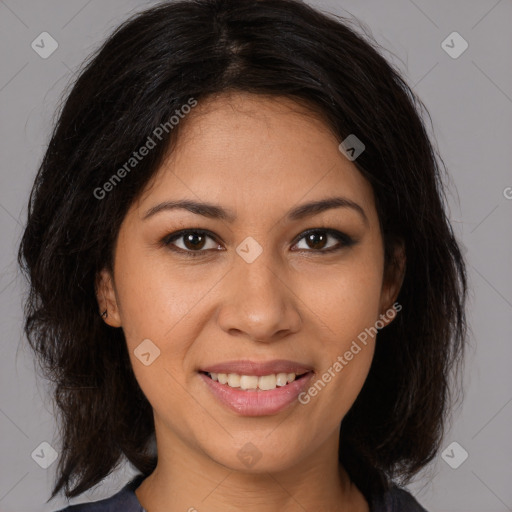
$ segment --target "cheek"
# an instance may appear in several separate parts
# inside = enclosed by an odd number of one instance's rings
[[[320,371],[312,382],[304,402],[310,400],[311,410],[323,416],[325,411],[330,411],[326,420],[326,428],[334,428],[348,411],[356,399],[367,377],[373,357],[375,348],[374,329],[375,323],[379,318],[379,309],[382,278],[382,266],[378,251],[364,251],[342,266],[330,267],[328,274],[322,273],[316,276],[315,284],[306,295],[308,302],[308,306],[317,318],[316,325],[321,334],[313,333],[322,349],[317,351]]]
[[[379,316],[380,297],[382,284],[382,264],[378,258],[359,253],[345,263],[330,267],[327,271],[317,272],[302,279],[303,285],[300,297],[316,315],[318,319],[319,327],[323,329],[324,335],[329,344],[339,345],[341,349],[346,341],[355,337],[366,328],[374,324]]]
[[[197,272],[189,275],[171,266],[165,257],[148,257],[141,248],[131,246],[124,251],[116,262],[116,279],[120,312],[123,328],[128,344],[132,346],[148,338],[159,344],[174,338],[174,332],[182,329],[195,306],[207,293],[211,285],[209,279],[197,279]]]
[[[187,385],[187,373],[195,353],[190,350],[202,327],[197,316],[203,309],[204,300],[215,283],[215,275],[198,277],[198,268],[187,271],[178,269],[164,257],[148,257],[142,248],[137,248],[133,243],[123,251],[119,251],[115,269],[116,285],[122,325],[133,370],[141,388],[155,410],[180,410],[187,402],[183,393],[183,387]]]

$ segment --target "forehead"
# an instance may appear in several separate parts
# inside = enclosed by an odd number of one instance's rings
[[[287,158],[304,154],[314,155],[311,150],[314,145],[337,144],[336,138],[322,119],[322,115],[304,104],[298,103],[291,98],[278,96],[273,97],[240,92],[233,92],[214,96],[201,101],[198,105],[184,120],[171,161],[175,161],[184,155],[189,157],[194,153],[198,156],[200,150],[205,157],[212,157],[217,161],[235,156],[245,156],[247,161],[264,151],[265,158],[260,164],[270,161],[272,157],[286,154]],[[308,138],[308,144],[304,145],[304,138]]]
[[[261,208],[277,207],[276,211],[304,200],[313,200],[341,194],[369,209],[373,208],[373,192],[369,183],[353,163],[343,156],[339,149],[340,142],[319,114],[289,98],[263,96],[246,93],[232,93],[213,97],[199,103],[183,121],[179,131],[179,136],[171,152],[148,186],[142,197],[143,207],[150,202],[180,198],[201,199],[221,203],[235,211],[248,210],[248,214],[262,214]]]

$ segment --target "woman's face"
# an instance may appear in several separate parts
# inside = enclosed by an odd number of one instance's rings
[[[371,186],[358,170],[338,149],[339,142],[322,122],[288,99],[272,99],[241,93],[201,102],[184,122],[176,148],[126,216],[120,230],[115,252],[113,280],[103,271],[98,297],[108,309],[107,323],[123,328],[135,375],[154,412],[158,446],[198,459],[203,458],[239,471],[274,471],[287,469],[321,453],[336,456],[340,423],[360,392],[368,373],[374,351],[374,339],[364,329],[389,322],[380,316],[390,308],[398,290],[395,284],[384,282],[383,244]],[[170,236],[180,230],[192,231],[178,236]],[[171,206],[177,202],[188,203],[188,207]]]

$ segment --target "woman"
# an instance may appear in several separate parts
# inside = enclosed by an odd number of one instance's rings
[[[460,367],[464,349],[466,277],[464,263],[444,210],[441,166],[421,120],[421,104],[395,70],[345,20],[324,15],[295,0],[185,0],[160,5],[139,14],[119,27],[82,71],[64,105],[35,182],[19,258],[32,286],[26,309],[26,334],[48,377],[54,381],[62,429],[62,450],[53,497],[61,491],[74,498],[99,482],[113,470],[124,455],[139,474],[114,496],[100,502],[68,507],[66,511],[282,510],[425,511],[403,486],[438,453],[451,396],[449,383]]]

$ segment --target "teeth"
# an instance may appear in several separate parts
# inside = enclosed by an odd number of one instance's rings
[[[230,387],[245,390],[261,390],[263,391],[276,389],[294,381],[296,378],[296,373],[281,373],[262,376],[257,376],[241,375],[232,373],[228,374],[222,373],[209,373],[208,375],[215,381],[217,381],[222,384],[226,384]]]
[[[241,387],[240,386],[241,377],[240,375],[231,373],[232,374],[228,374],[228,378],[227,383],[230,387],[235,388]]]
[[[285,373],[278,373],[276,377],[276,382],[277,386],[283,386],[287,384],[287,374]]]
[[[258,388],[262,390],[272,390],[276,388],[277,386],[277,376],[275,375],[269,375],[265,376],[262,376],[258,378],[256,378],[257,380]]]
[[[239,377],[240,381],[240,388],[244,390],[255,389],[257,389],[259,384],[259,378],[256,376],[250,376],[244,375]],[[228,378],[228,383],[230,386],[230,382]],[[232,375],[234,374],[230,374],[230,376]]]

